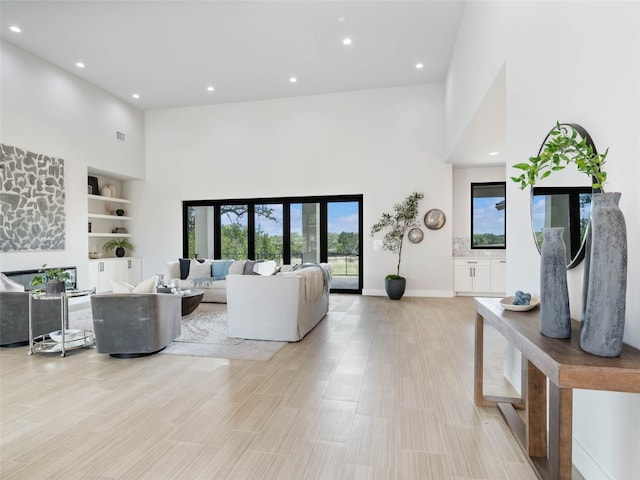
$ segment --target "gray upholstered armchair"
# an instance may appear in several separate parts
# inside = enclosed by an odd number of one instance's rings
[[[93,322],[97,352],[106,353],[112,356],[128,358],[153,354],[163,349],[172,341],[180,335],[181,307],[181,299],[180,295],[164,294],[98,294],[91,297]]]
[[[0,346],[14,346],[27,345],[29,337],[28,325],[29,317],[29,292],[0,292]],[[59,330],[61,326],[61,317],[60,302],[34,301],[32,319],[33,336],[36,336]],[[64,324],[68,326],[68,316]]]

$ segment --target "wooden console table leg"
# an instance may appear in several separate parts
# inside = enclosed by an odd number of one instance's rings
[[[571,480],[572,470],[572,389],[566,388],[560,388],[550,381],[549,388],[549,475],[550,480]]]
[[[484,319],[480,314],[476,314],[475,343],[474,383],[474,400],[476,405],[480,406],[484,405],[483,390],[483,345]]]
[[[526,410],[527,420],[526,425],[527,429],[526,433],[527,449],[528,455],[532,457],[547,457],[547,398],[546,377],[531,361],[527,360],[527,383]]]

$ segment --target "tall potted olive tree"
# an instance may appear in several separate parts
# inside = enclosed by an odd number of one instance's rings
[[[417,220],[419,201],[424,198],[424,194],[420,192],[414,192],[408,196],[405,200],[395,205],[392,213],[383,213],[380,219],[371,229],[370,235],[372,236],[384,230],[387,230],[383,238],[383,242],[382,246],[383,250],[396,254],[398,258],[396,274],[388,274],[385,278],[385,289],[390,299],[397,300],[401,299],[404,294],[407,278],[400,276],[400,270],[402,255],[402,250],[405,236],[410,229],[418,224]]]

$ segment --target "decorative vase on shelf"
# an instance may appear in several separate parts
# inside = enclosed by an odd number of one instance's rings
[[[592,203],[590,223],[591,234],[590,253],[585,266],[585,282],[583,286],[583,315],[580,333],[580,347],[586,352],[605,357],[615,357],[621,353],[624,333],[627,277],[627,250],[626,225],[623,213],[618,206],[622,194],[617,193],[597,193],[592,195]],[[588,268],[588,279],[586,274]]]
[[[125,253],[125,249],[121,247],[117,247],[115,250],[115,253],[116,257],[124,257]]]
[[[563,238],[564,228],[560,227],[543,228],[543,241],[541,249],[540,294],[540,332],[547,337],[558,338],[569,338],[571,334],[571,323],[567,283],[566,260],[566,249]]]
[[[104,185],[100,190],[100,191],[101,196],[107,197],[111,197],[112,195],[111,189],[109,185]]]

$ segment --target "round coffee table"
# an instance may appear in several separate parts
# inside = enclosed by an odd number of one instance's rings
[[[202,300],[204,295],[204,291],[192,289],[189,293],[182,293],[182,316],[190,315],[194,310],[198,307]]]

